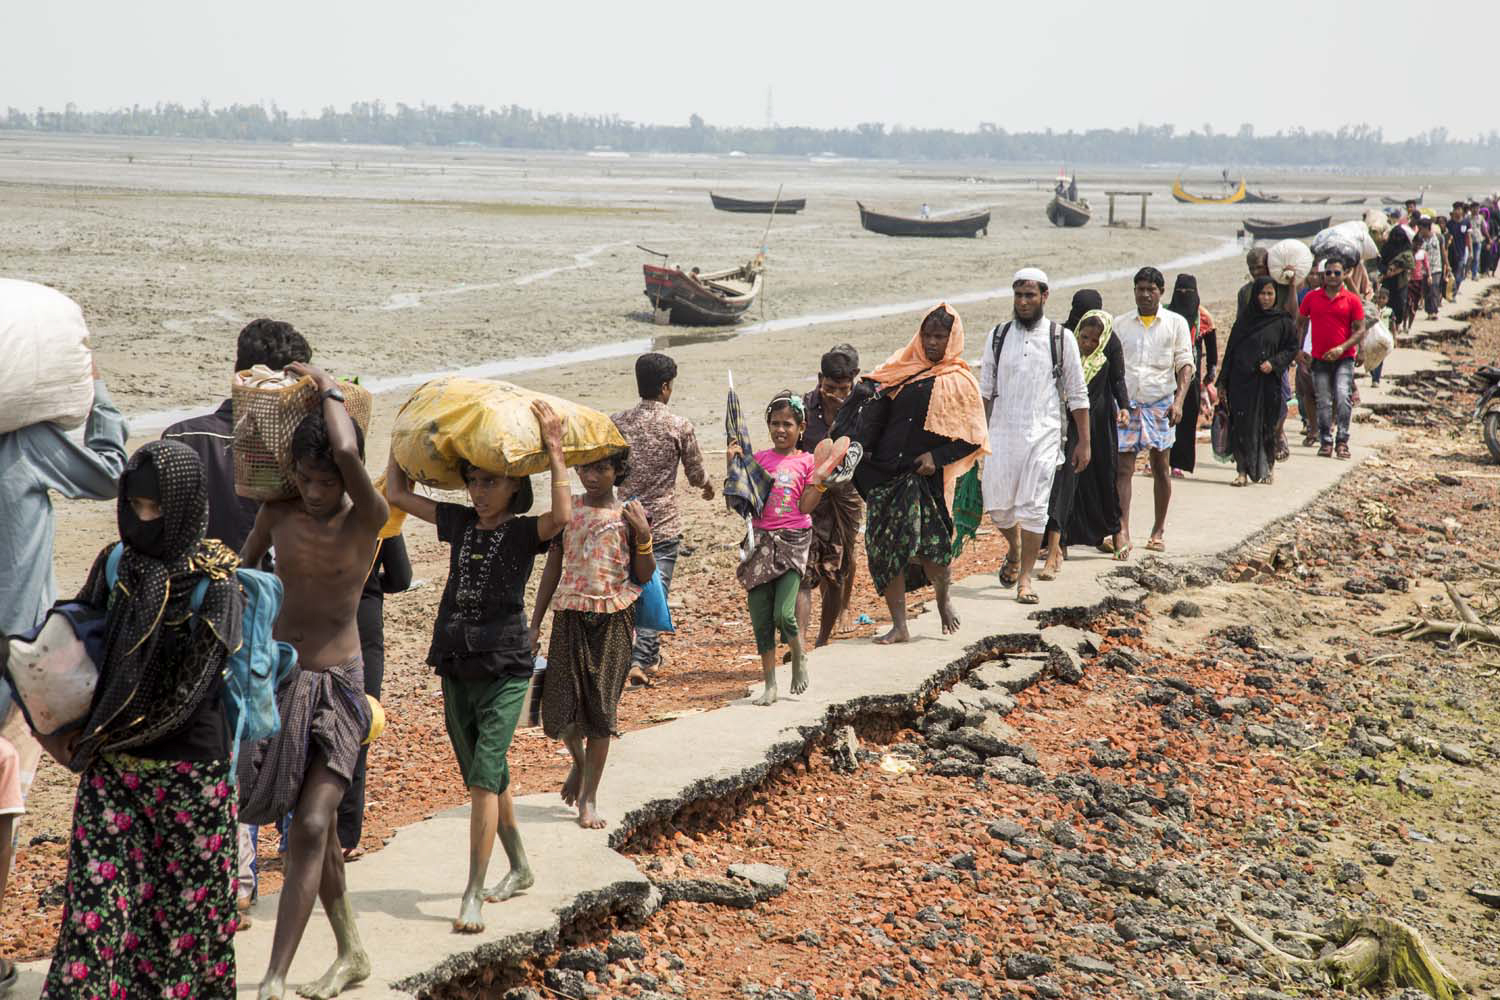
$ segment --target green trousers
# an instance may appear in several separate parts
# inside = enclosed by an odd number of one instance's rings
[[[753,588],[748,592],[747,600],[758,653],[775,652],[778,629],[783,640],[789,641],[797,636],[796,601],[801,585],[801,573],[789,571],[776,579]]]

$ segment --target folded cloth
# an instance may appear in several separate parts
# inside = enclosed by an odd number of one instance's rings
[[[254,826],[279,821],[296,804],[309,765],[315,752],[323,757],[329,770],[348,782],[352,780],[362,744],[371,727],[371,710],[365,694],[363,657],[358,656],[322,671],[296,669],[277,692],[277,704],[282,726],[273,736],[241,751],[238,767],[240,822]]]
[[[726,442],[739,445],[740,453],[729,460],[723,492],[728,509],[745,518],[759,516],[774,484],[770,475],[755,459],[747,425],[736,391],[731,387],[728,392],[725,419]]]

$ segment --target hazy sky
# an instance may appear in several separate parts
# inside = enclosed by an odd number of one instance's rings
[[[1264,0],[1078,0],[1074,2],[758,0],[740,3],[520,0],[275,0],[224,4],[182,0],[9,0],[4,15],[8,51],[0,64],[0,106],[103,108],[160,102],[272,102],[296,113],[373,98],[396,102],[516,104],[544,111],[614,113],[636,121],[680,123],[695,111],[714,124],[764,124],[769,86],[777,123],[840,126],[866,121],[972,129],[983,120],[1011,130],[1117,127],[1141,122],[1231,131],[1248,121],[1264,132],[1300,125],[1312,129],[1367,122],[1397,139],[1441,125],[1462,138],[1500,126],[1500,93],[1493,62],[1464,41],[1477,30],[1500,30],[1498,0],[1317,0],[1281,3]],[[1430,51],[1409,57],[1412,38]]]

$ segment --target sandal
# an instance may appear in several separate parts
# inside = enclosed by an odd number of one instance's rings
[[[1039,604],[1039,596],[1033,591],[1027,591],[1023,592],[1018,589],[1016,600],[1017,604],[1028,605],[1034,605]]]
[[[1059,571],[1045,565],[1037,574],[1039,580],[1046,582],[1050,582],[1056,580]]]
[[[1166,547],[1163,539],[1157,538],[1150,538],[1144,547],[1149,551],[1160,552],[1166,551]]]
[[[999,570],[998,577],[1001,584],[1007,587],[1015,585],[1019,576],[1019,560],[1013,560],[1006,558]]]
[[[1240,474],[1232,481],[1231,485],[1235,487],[1246,487],[1249,481],[1247,476],[1243,474]]]
[[[1128,543],[1121,548],[1114,550],[1113,557],[1115,561],[1126,561],[1130,558],[1133,548],[1133,543]]]
[[[1339,443],[1336,447],[1335,453],[1337,458],[1346,460],[1351,458],[1351,453],[1347,443]]]
[[[350,863],[358,860],[365,856],[366,852],[362,847],[356,845],[355,847],[346,849],[342,852],[345,863]]]

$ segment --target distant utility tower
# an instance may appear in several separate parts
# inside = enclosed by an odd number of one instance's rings
[[[773,93],[772,88],[768,85],[766,95],[765,118],[765,126],[768,130],[774,128],[773,99]]]

